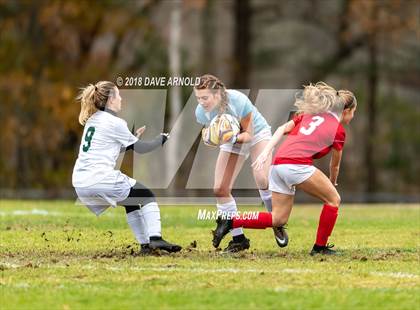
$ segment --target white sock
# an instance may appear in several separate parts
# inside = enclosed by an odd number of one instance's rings
[[[136,210],[127,214],[127,222],[131,229],[135,237],[140,244],[145,244],[149,243],[149,239],[147,230],[147,226],[146,226],[142,215],[140,211],[141,210]]]
[[[266,208],[268,212],[272,212],[272,193],[271,191],[267,189],[268,190],[259,190],[260,196],[263,201]]]
[[[141,208],[141,211],[147,226],[148,230],[148,236],[150,237],[154,236],[161,237],[161,224],[160,211],[158,206],[156,202],[151,202]]]
[[[232,200],[228,202],[223,204],[217,204],[217,208],[219,211],[228,213],[232,215],[237,213],[237,208],[235,200]],[[230,231],[230,232],[233,237],[236,236],[243,234],[243,229],[241,228],[235,228]]]

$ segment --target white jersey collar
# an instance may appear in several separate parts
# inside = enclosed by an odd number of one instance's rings
[[[337,114],[331,111],[326,112],[334,116],[337,120],[338,121],[340,122],[340,120]]]

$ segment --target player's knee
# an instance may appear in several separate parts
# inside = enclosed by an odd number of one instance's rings
[[[284,214],[272,213],[272,221],[273,227],[277,227],[285,225],[287,222],[287,218]]]
[[[141,185],[134,191],[134,195],[136,198],[136,203],[141,205],[144,206],[150,203],[155,202],[156,202],[156,198],[153,192],[149,189],[148,188]]]
[[[263,190],[267,189],[268,187],[268,178],[264,176],[256,176],[255,180],[257,185],[258,189]]]
[[[141,205],[144,206],[150,203],[155,202],[156,202],[156,200],[155,196],[151,196],[153,197],[146,197],[142,200]]]
[[[141,208],[137,205],[133,206],[127,205],[129,206],[124,206],[125,210],[126,210],[126,214],[133,212],[140,209]]]
[[[225,197],[229,197],[230,193],[230,189],[229,188],[221,187],[215,187],[213,190],[214,193],[216,197],[220,197],[221,198]]]
[[[339,207],[341,203],[341,198],[339,194],[338,193],[336,194],[330,198],[325,202],[329,205],[330,205],[334,206]]]

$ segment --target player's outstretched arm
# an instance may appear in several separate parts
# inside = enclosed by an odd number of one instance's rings
[[[330,169],[330,179],[333,185],[336,186],[338,185],[337,182],[339,171],[340,164],[342,156],[342,150],[340,150],[340,151],[333,148],[332,151],[332,155],[331,157],[329,171]]]
[[[137,153],[142,154],[150,152],[159,147],[163,145],[169,138],[169,134],[165,133],[162,133],[154,139],[149,141],[138,140],[137,142],[131,145],[126,148],[126,151],[132,149]]]
[[[275,146],[279,143],[281,139],[284,134],[290,132],[295,126],[295,124],[293,120],[292,120],[288,122],[279,127],[278,128],[264,149],[252,165],[253,168],[257,170],[261,169]]]

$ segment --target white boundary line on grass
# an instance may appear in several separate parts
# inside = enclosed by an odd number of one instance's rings
[[[129,267],[125,268],[119,267],[105,267],[90,265],[86,265],[79,268],[88,270],[103,269],[111,271],[122,271],[126,270],[139,271],[170,272],[200,273],[260,273],[269,274],[276,273],[274,274],[291,273],[299,274],[308,273],[316,273],[316,270],[308,269],[304,269],[288,268],[276,270],[262,270],[256,269],[226,268],[180,268],[176,266],[160,267]],[[396,278],[418,279],[419,275],[410,273],[398,272],[377,272],[373,271],[368,273],[369,275]],[[0,264],[8,268],[14,269],[27,267],[24,265],[12,264],[5,262],[0,262]],[[46,265],[37,267],[58,268],[68,268],[66,265]]]
[[[139,271],[149,271],[164,272],[171,271],[176,272],[199,273],[262,273],[267,274],[274,273],[278,274],[287,273],[294,273],[298,274],[309,273],[316,273],[316,270],[308,269],[298,269],[288,268],[277,270],[267,270],[251,269],[229,268],[212,268],[208,269],[202,268],[196,268],[188,269],[173,267],[132,267],[128,270]],[[369,272],[370,275],[382,276],[396,278],[418,278],[418,275],[414,274],[398,272]],[[125,268],[116,267],[106,267],[107,270],[114,271],[121,271]]]
[[[33,209],[31,210],[22,210],[4,211],[0,211],[0,216],[33,216],[31,215],[37,216],[41,215],[42,216],[63,216],[68,217],[72,216],[81,217],[94,217],[94,213],[90,213],[68,212],[63,212],[51,211],[39,209]],[[112,217],[116,216],[116,213],[115,213],[108,212],[100,216],[102,217],[104,216],[107,217]]]
[[[417,275],[408,273],[396,272],[370,272],[370,274],[381,276],[391,277],[396,278],[416,278],[419,276]]]
[[[28,215],[42,215],[46,216],[47,215],[51,215],[56,216],[63,215],[63,213],[58,212],[54,211],[52,212],[45,210],[36,209],[33,209],[29,210],[15,210],[8,212],[0,212],[0,216]]]
[[[126,270],[139,271],[171,272],[201,273],[280,273],[314,273],[316,270],[306,269],[295,269],[287,268],[279,270],[267,270],[251,269],[229,268],[208,268],[210,269],[202,268],[180,268],[175,266],[161,267],[130,267],[126,268],[118,267],[103,267],[91,265],[86,265],[79,268],[89,270],[101,269],[105,269],[111,271],[122,271]],[[25,268],[26,265],[11,264],[6,262],[0,262],[0,264],[8,268],[14,269],[21,268]],[[58,268],[68,268],[64,265],[48,265],[46,266],[39,266],[37,267]]]
[[[306,269],[294,269],[288,268],[280,270],[267,270],[251,269],[229,268],[208,268],[210,269],[202,268],[190,268],[164,267],[132,267],[128,270],[139,271],[145,271],[168,272],[166,271],[173,272],[202,273],[268,273],[266,274],[273,273],[314,273],[316,270]],[[121,271],[128,268],[112,267],[107,267],[106,270],[117,271]]]

